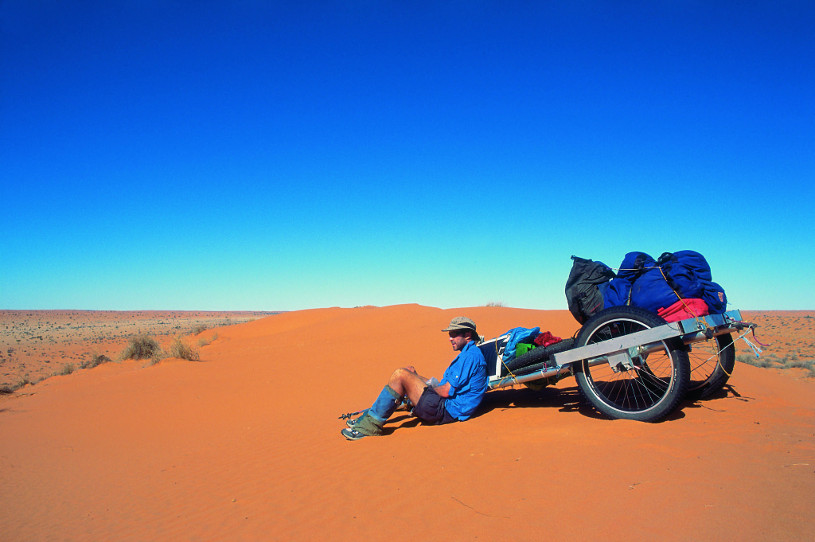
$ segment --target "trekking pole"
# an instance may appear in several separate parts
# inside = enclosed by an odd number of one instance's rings
[[[347,419],[357,415],[365,413],[368,409],[364,409],[359,411],[342,414],[337,418],[339,419]]]

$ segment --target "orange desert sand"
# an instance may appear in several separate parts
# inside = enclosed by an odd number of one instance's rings
[[[114,363],[47,379],[0,398],[0,524],[3,540],[718,540],[803,540],[815,533],[815,384],[800,371],[764,369],[738,363],[727,388],[714,399],[684,405],[666,421],[655,424],[603,419],[581,404],[573,377],[537,393],[522,387],[489,392],[477,416],[464,423],[425,427],[399,411],[385,436],[349,442],[341,437],[339,414],[368,407],[395,367],[413,364],[424,374],[439,376],[455,354],[441,329],[457,314],[474,318],[481,334],[491,338],[515,326],[540,327],[564,338],[579,327],[568,312],[489,307],[446,310],[415,305],[294,311],[217,329],[217,339],[200,348],[201,362],[168,359],[151,366],[143,360]]]

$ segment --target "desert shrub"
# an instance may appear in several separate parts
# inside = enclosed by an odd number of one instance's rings
[[[815,377],[815,360],[798,360],[800,361],[795,361],[789,364],[788,367],[793,368],[797,368],[806,369],[808,372],[807,377]]]
[[[747,354],[741,354],[736,357],[737,361],[750,365],[763,368],[767,368],[775,366],[772,361],[777,361],[769,357],[765,358],[756,358],[755,356]]]
[[[74,372],[75,368],[75,367],[73,363],[68,363],[64,365],[60,371],[55,374],[62,376],[68,375]]]
[[[20,379],[16,384],[0,386],[0,395],[7,394],[11,394],[23,387],[29,384],[35,384],[30,381],[28,375],[26,376]]]
[[[805,369],[809,372],[806,376],[811,377],[815,377],[815,360],[800,360],[797,355],[780,358],[776,355],[772,353],[760,358],[747,354],[740,354],[736,356],[737,361],[761,368],[774,368],[785,369],[796,368]]]
[[[218,334],[214,333],[210,338],[200,337],[198,341],[198,346],[201,347],[206,346],[210,344],[218,338]]]
[[[97,354],[93,354],[91,359],[82,363],[80,368],[84,369],[88,369],[93,368],[102,364],[107,363],[112,361],[108,356],[104,355]]]
[[[121,360],[132,359],[153,359],[156,361],[160,359],[161,349],[157,341],[152,337],[143,334],[132,338],[131,337],[130,342],[121,355]]]
[[[754,365],[757,359],[755,356],[747,354],[739,354],[736,356],[736,360],[743,363],[751,365]]]
[[[504,303],[499,301],[490,301],[484,306],[491,307],[504,307]]]
[[[180,337],[176,337],[169,349],[169,357],[184,359],[192,361],[199,361],[200,359],[198,352],[183,342]]]
[[[199,334],[209,329],[209,327],[203,324],[199,324],[192,329],[190,334],[195,335]]]

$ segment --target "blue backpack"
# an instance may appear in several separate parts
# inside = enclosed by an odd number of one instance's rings
[[[604,296],[604,307],[631,305],[641,307],[654,312],[661,308],[668,307],[680,299],[691,298],[699,298],[705,301],[711,313],[723,313],[727,302],[723,288],[712,280],[710,267],[705,258],[698,252],[685,250],[673,253],[663,253],[657,261],[641,251],[626,254],[616,278],[610,282]]]
[[[672,289],[680,294],[682,298],[701,298],[708,306],[711,313],[723,313],[727,303],[724,289],[718,284],[712,281],[712,275],[710,267],[704,256],[697,252],[686,250],[673,253],[664,253],[657,262],[664,272],[666,281]]]

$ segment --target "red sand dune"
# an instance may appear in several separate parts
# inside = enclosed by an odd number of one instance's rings
[[[219,339],[201,350],[202,362],[170,360],[145,368],[141,362],[111,363],[23,388],[13,396],[0,398],[0,523],[4,540],[312,540],[478,539],[487,540],[647,539],[676,540],[802,540],[815,533],[815,404],[812,383],[775,371],[738,364],[725,397],[687,405],[659,425],[603,419],[579,404],[574,378],[538,393],[522,388],[489,392],[480,415],[465,423],[430,427],[398,415],[389,435],[348,442],[341,437],[339,414],[368,407],[394,367],[410,364],[438,377],[455,354],[440,329],[459,313],[475,318],[481,333],[490,337],[516,326],[537,326],[568,337],[578,328],[567,311],[539,311],[492,307],[446,310],[411,305],[379,308],[329,309],[286,313],[219,330]]]

